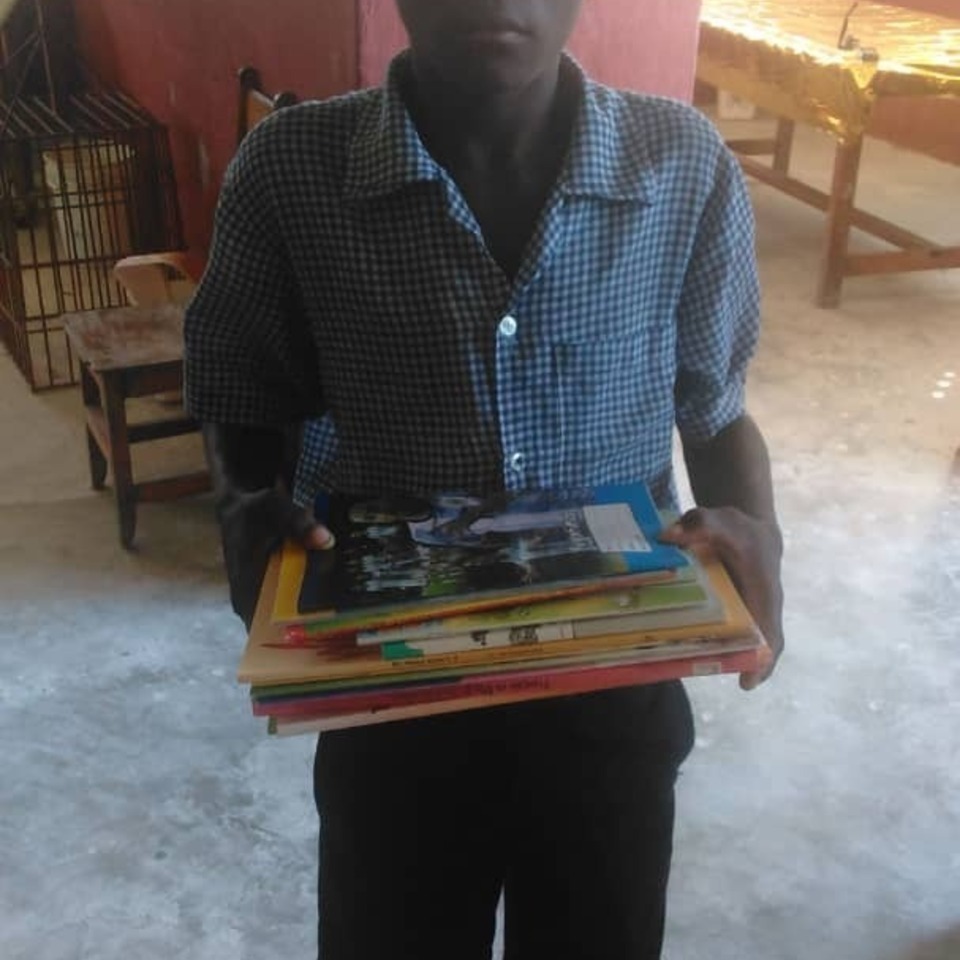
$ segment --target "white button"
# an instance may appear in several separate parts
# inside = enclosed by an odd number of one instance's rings
[[[518,326],[517,321],[512,315],[508,315],[503,317],[500,323],[499,328],[501,334],[506,337],[511,337],[515,336]]]
[[[525,463],[525,455],[521,452],[516,452],[509,458],[509,464],[512,470],[518,472],[522,471]]]

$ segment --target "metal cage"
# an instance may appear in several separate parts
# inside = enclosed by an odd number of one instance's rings
[[[39,97],[22,97],[0,107],[0,336],[33,390],[76,383],[76,366],[59,318],[65,313],[123,305],[126,299],[111,273],[115,262],[125,255],[181,248],[182,232],[167,131],[130,98],[118,92],[80,94],[61,99],[57,113]]]

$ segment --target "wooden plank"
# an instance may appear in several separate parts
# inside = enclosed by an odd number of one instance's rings
[[[859,276],[956,268],[960,268],[960,247],[946,249],[898,251],[886,253],[852,254],[847,256],[845,266],[845,274],[849,276]]]
[[[208,492],[213,488],[209,472],[198,472],[180,476],[145,481],[137,484],[137,497],[140,502],[159,502]]]
[[[786,194],[807,204],[823,211],[827,209],[829,198],[828,194],[790,176],[775,170],[769,166],[747,157],[739,156],[741,166],[747,175],[767,184]]]
[[[771,156],[776,152],[777,144],[775,138],[747,138],[733,139],[725,142],[728,147],[739,155],[750,156]]]
[[[919,249],[936,250],[943,249],[941,245],[888,221],[857,208],[852,212],[853,224],[857,229],[904,249]]]
[[[143,366],[119,371],[123,378],[125,396],[132,398],[180,392],[183,386],[183,362],[179,360],[154,365],[147,367]]]
[[[85,408],[87,429],[94,439],[105,459],[109,462],[110,454],[110,441],[106,418],[101,406],[90,405]]]
[[[158,307],[130,307],[112,308],[65,315],[63,319],[64,328],[80,359],[89,363],[95,372],[135,368],[183,360],[183,308],[172,304],[166,304]]]
[[[200,427],[199,422],[193,419],[182,419],[153,421],[134,424],[128,427],[128,438],[130,443],[138,443],[186,435],[198,431]]]
[[[131,547],[135,533],[137,492],[133,479],[132,463],[127,431],[125,400],[122,389],[122,382],[118,373],[102,371],[103,383],[102,391],[109,448],[109,459],[113,477],[122,546],[127,549]]]
[[[102,412],[99,388],[86,363],[80,363],[81,392],[86,414],[86,438],[88,453],[88,462],[92,489],[99,490],[104,488],[108,465],[108,455],[104,445],[107,441],[105,422]],[[93,420],[99,420],[99,435]]]
[[[747,175],[761,181],[790,196],[822,211],[827,211],[830,199],[828,194],[792,177],[782,174],[763,164],[745,157],[740,159],[741,165]],[[857,229],[904,249],[943,249],[940,245],[893,223],[856,207],[852,213],[852,222]]]
[[[821,260],[821,267],[815,303],[823,307],[836,307],[840,300],[850,233],[853,225],[853,214],[863,141],[860,136],[847,142],[837,143],[832,184],[827,212],[826,237]]]
[[[773,169],[777,172],[784,175],[788,173],[793,146],[795,130],[795,123],[791,120],[784,118],[780,118],[777,123],[777,128],[773,158]]]

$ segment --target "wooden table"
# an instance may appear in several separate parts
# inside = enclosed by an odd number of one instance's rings
[[[960,98],[960,23],[873,2],[862,2],[843,26],[852,5],[846,0],[810,0],[800,5],[774,0],[704,0],[697,71],[699,81],[747,99],[779,119],[774,137],[734,140],[729,145],[738,155],[747,174],[826,213],[826,226],[816,301],[824,308],[838,305],[845,277],[960,267],[960,246],[943,246],[855,206],[863,142],[878,100],[899,100],[906,106],[920,98]],[[797,122],[823,129],[837,140],[831,189],[823,192],[789,174],[794,128]],[[881,252],[850,252],[850,235],[853,227],[881,239],[898,249]],[[951,219],[956,223],[957,203],[944,197]],[[772,157],[770,165],[754,160],[756,155]]]
[[[124,307],[66,315],[63,320],[67,336],[79,362],[92,487],[102,490],[109,466],[113,477],[122,545],[131,548],[136,530],[136,507],[139,502],[170,500],[210,490],[209,473],[201,471],[142,482],[134,481],[130,448],[132,444],[178,436],[197,431],[200,424],[184,414],[128,424],[126,401],[131,398],[182,392],[183,381],[183,308],[168,304],[154,308]]]

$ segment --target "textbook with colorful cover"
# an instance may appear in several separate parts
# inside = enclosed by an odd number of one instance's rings
[[[255,715],[267,717],[270,734],[290,736],[497,706],[667,680],[760,670],[770,657],[764,641],[733,591],[723,604],[723,612],[714,624],[617,636],[617,643],[607,647],[601,637],[525,647],[387,661],[378,647],[362,648],[341,639],[315,647],[292,648],[283,641],[281,627],[270,622],[268,606],[261,604],[240,670],[240,678],[251,683],[251,701]],[[276,585],[280,559],[275,557],[268,571],[266,589]]]
[[[720,610],[719,602],[706,581],[706,574],[698,564],[693,563],[674,581],[557,600],[520,604],[474,614],[465,614],[359,633],[356,638],[358,646],[377,645],[384,649],[406,644],[429,650],[434,643],[447,647],[460,640],[469,641],[466,648],[524,642],[532,636],[543,642],[548,638],[563,639],[639,629],[689,625],[716,620]],[[309,632],[298,636],[304,643],[311,639]]]
[[[282,735],[318,732],[471,709],[475,709],[666,681],[757,670],[764,664],[764,648],[734,640],[714,647],[692,644],[598,662],[479,675],[386,690],[374,688],[326,697],[254,701],[254,715],[268,717],[270,732]]]
[[[685,553],[656,541],[662,524],[644,485],[624,485],[586,491],[508,495],[485,501],[446,494],[425,501],[391,498],[336,499],[318,512],[339,538],[334,551],[306,554],[288,547],[271,560],[238,675],[249,686],[254,714],[268,718],[271,733],[292,735],[583,693],[676,678],[760,670],[770,652],[721,563],[711,556]]]
[[[426,500],[406,497],[335,497],[318,500],[316,515],[337,535],[336,550],[306,552],[289,543],[284,549],[272,620],[281,624],[309,624],[312,635],[329,637],[458,614],[474,613],[508,605],[582,595],[671,579],[689,563],[683,551],[658,542],[661,520],[645,485],[638,483],[584,489],[503,494],[484,499],[445,492]]]
[[[315,688],[333,681],[342,681],[344,686],[364,682],[412,682],[445,670],[460,674],[470,669],[481,672],[499,664],[511,665],[567,656],[588,656],[595,659],[652,646],[689,641],[709,643],[747,638],[750,645],[757,646],[757,628],[720,562],[707,558],[702,565],[712,593],[718,598],[720,610],[712,621],[690,625],[604,634],[582,638],[527,643],[491,649],[484,648],[425,656],[421,651],[402,659],[387,659],[379,646],[359,647],[351,636],[292,646],[284,637],[283,626],[270,622],[270,603],[279,581],[279,556],[275,556],[267,570],[260,604],[238,671],[238,680],[253,685],[254,694],[261,688],[296,684],[301,690]]]
[[[546,688],[554,677],[612,666],[649,664],[681,660],[696,662],[714,660],[723,655],[753,652],[757,646],[757,637],[745,636],[720,641],[693,639],[598,653],[588,651],[531,661],[480,664],[470,667],[432,669],[425,663],[422,670],[400,676],[349,679],[298,684],[255,685],[250,688],[254,715],[284,717],[342,712],[348,709],[379,709],[468,695],[487,694],[491,688],[497,694],[519,692],[514,678],[524,678],[524,689],[532,676],[538,678],[537,685]]]
[[[413,638],[406,640],[379,643],[380,654],[387,660],[400,660],[412,657],[425,658],[440,654],[519,647],[625,634],[647,633],[672,628],[688,628],[717,622],[722,611],[712,597],[710,601],[694,607],[624,614],[593,619],[528,624],[497,629],[485,628],[465,633],[421,639]]]
[[[284,624],[284,637],[292,646],[323,642],[339,635],[352,636],[359,646],[380,645],[396,641],[420,641],[482,631],[503,630],[553,623],[605,618],[619,618],[629,613],[650,614],[656,611],[698,611],[715,603],[701,579],[703,573],[694,562],[687,566],[664,574],[670,578],[664,583],[660,578],[636,587],[604,589],[600,592],[579,592],[555,599],[530,601],[525,598],[506,606],[466,613],[454,613],[422,619],[406,620],[398,625],[370,629],[330,631],[328,621]]]

